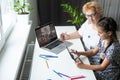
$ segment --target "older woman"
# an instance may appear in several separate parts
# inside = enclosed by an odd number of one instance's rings
[[[102,12],[103,14],[102,10],[103,11],[101,6],[98,2],[94,1],[90,1],[92,2],[87,2],[83,7],[83,12],[85,15],[87,19],[82,25],[80,29],[77,31],[70,34],[62,33],[61,36],[61,40],[66,40],[70,39],[81,38],[83,41],[85,48],[85,50],[88,50],[93,48],[97,46],[95,45],[97,45],[100,38],[99,37],[97,34],[96,27],[94,26],[98,20],[102,17]]]

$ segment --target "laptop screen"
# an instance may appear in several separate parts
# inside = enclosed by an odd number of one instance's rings
[[[57,35],[55,30],[55,26],[51,23],[47,23],[47,24],[41,26],[37,26],[39,27],[35,29],[36,36],[40,47],[44,46],[49,43],[57,39]]]

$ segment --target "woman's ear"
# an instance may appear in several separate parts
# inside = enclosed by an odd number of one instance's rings
[[[109,31],[106,33],[110,36],[113,34],[111,33],[113,32]]]

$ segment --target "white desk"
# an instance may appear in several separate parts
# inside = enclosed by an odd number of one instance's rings
[[[37,40],[36,43],[34,53],[32,66],[31,71],[30,80],[70,80],[70,78],[64,76],[62,77],[59,76],[55,73],[52,71],[54,70],[61,73],[65,74],[71,77],[74,76],[80,76],[82,75],[86,77],[79,80],[96,80],[96,79],[92,70],[81,69],[76,66],[74,62],[71,58],[69,54],[66,49],[57,55],[59,57],[57,58],[51,59],[47,60],[49,67],[49,69],[47,66],[45,62],[46,60],[39,57],[40,54],[46,54],[55,55],[54,53],[48,52],[44,50],[39,48],[38,44]],[[56,26],[56,28],[58,36],[59,38],[59,34],[62,34],[60,33],[65,32],[70,33],[75,31],[76,30],[75,27],[71,26]],[[73,45],[68,48],[72,49],[71,48],[78,50],[84,51],[84,49],[80,40],[81,39],[75,39],[71,40],[67,40],[73,43]],[[84,56],[81,56],[81,58],[84,63],[89,64],[88,58]]]

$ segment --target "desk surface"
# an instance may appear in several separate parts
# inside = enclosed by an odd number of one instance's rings
[[[96,79],[92,70],[81,69],[76,66],[74,62],[71,58],[67,50],[66,49],[62,51],[62,52],[57,55],[55,55],[55,54],[44,50],[40,48],[39,47],[38,43],[36,40],[36,44],[35,46],[33,59],[31,71],[30,80],[70,80],[70,77],[76,77],[85,76],[85,78],[81,78],[80,80],[96,80]],[[63,32],[65,32],[70,33],[75,31],[76,30],[74,26],[56,26],[56,29],[58,37],[59,39],[59,35]],[[67,40],[73,43],[73,45],[68,48],[72,49],[71,48],[81,51],[79,50],[84,51],[84,49],[80,40],[81,39],[74,39],[70,40]],[[52,58],[48,60],[47,61],[48,64],[46,64],[46,60],[38,56],[41,54],[47,54],[51,55],[58,56],[58,58]],[[87,57],[83,56],[81,56],[82,61],[87,64],[90,64]],[[68,76],[62,76],[62,77],[56,74],[55,72],[59,72],[66,75]]]

